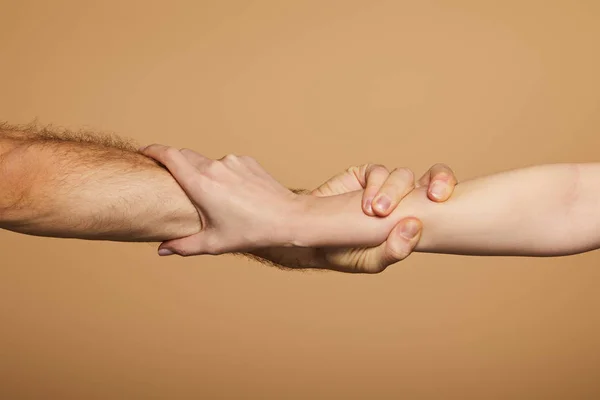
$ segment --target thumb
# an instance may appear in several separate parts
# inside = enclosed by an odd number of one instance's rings
[[[383,247],[382,251],[381,260],[384,268],[390,265],[403,260],[411,254],[419,241],[422,231],[422,225],[421,221],[415,218],[406,218],[399,222],[390,233],[386,241],[381,246]]]
[[[158,254],[161,256],[166,256],[175,254],[186,257],[188,256],[208,254],[222,254],[224,251],[218,243],[218,239],[213,230],[207,230],[187,237],[166,241],[161,244],[158,249]]]

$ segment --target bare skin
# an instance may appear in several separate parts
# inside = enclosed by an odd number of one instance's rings
[[[390,234],[399,222],[418,218],[425,227],[415,247],[415,251],[470,255],[557,256],[589,251],[600,247],[600,189],[597,183],[600,179],[600,163],[542,165],[504,172],[464,182],[457,186],[451,199],[438,205],[428,199],[436,184],[413,189],[402,201],[400,205],[385,218],[372,218],[364,211],[365,190],[349,190],[343,194],[328,196],[298,195],[289,199],[285,222],[273,219],[270,226],[281,227],[262,236],[251,238],[264,244],[258,254],[284,264],[309,267],[322,266],[347,272],[381,272],[387,264],[379,259],[370,261],[361,248],[379,246],[387,240],[399,236]],[[204,189],[197,181],[208,178],[213,181],[210,187],[222,189],[225,203],[230,205],[245,192],[236,179],[228,179],[234,174],[262,174],[254,160],[249,159],[217,161],[197,158],[191,150],[180,151],[162,145],[153,145],[143,150],[145,154],[159,161],[168,168],[194,203]],[[181,255],[187,255],[245,250],[244,240],[234,235],[233,248],[221,247],[230,240],[223,234],[217,248],[206,247],[216,240],[206,241],[206,234],[218,237],[223,232],[219,220],[212,224],[208,216],[207,231],[189,237],[163,243],[160,248]],[[218,169],[224,173],[205,175],[206,168],[214,163],[225,163]],[[295,248],[293,253],[281,254],[286,246]],[[238,172],[223,172],[228,168]],[[310,248],[302,252],[296,248]]]
[[[157,162],[139,153],[136,146],[115,136],[28,127],[18,127],[0,124],[0,228],[31,235],[117,241],[162,241],[189,236],[201,232],[202,225],[197,206],[193,204],[169,172]],[[298,196],[271,179],[263,177],[261,181],[249,181],[244,184],[257,189],[257,206],[269,204],[268,210],[275,210],[278,199]],[[400,174],[393,174],[386,181],[387,171],[378,165],[363,169],[364,183],[369,182],[371,194],[375,194],[384,182],[392,183],[401,193],[408,192],[413,185],[397,179]],[[412,249],[417,241],[394,236],[394,246]],[[203,207],[220,207],[219,200],[222,193],[216,191]],[[310,266],[316,268],[330,268],[329,264],[322,263],[316,258],[310,261]],[[229,210],[222,209],[213,220],[232,218]],[[286,247],[289,252],[283,253],[276,247],[272,252],[279,257],[282,253],[288,260],[294,248]],[[246,198],[236,200],[245,208],[256,199]],[[250,224],[233,230],[250,232],[255,220]],[[270,214],[263,211],[251,218],[265,219]],[[400,196],[392,191],[393,207],[399,202]],[[333,187],[339,183],[340,176],[329,181]],[[272,231],[273,225],[260,227],[264,231]],[[280,202],[281,210],[289,206]],[[400,226],[411,221],[399,221]]]
[[[188,195],[196,203],[203,225],[203,231],[194,235],[164,243],[159,249],[159,255],[170,255],[176,253],[180,255],[220,254],[235,252],[247,252],[277,265],[295,268],[323,268],[346,272],[380,272],[386,267],[407,257],[418,242],[422,226],[417,218],[406,218],[399,221],[391,231],[389,239],[378,245],[353,248],[334,248],[331,243],[339,243],[339,238],[326,239],[319,245],[308,248],[294,244],[294,223],[290,223],[302,210],[304,196],[292,192],[277,182],[251,157],[227,156],[220,160],[212,160],[188,149],[179,150],[158,145],[153,145],[140,150],[145,154],[168,166]],[[377,218],[389,215],[406,194],[410,193],[415,187],[413,175],[408,169],[398,169],[390,172],[383,166],[368,164],[360,167],[353,167],[327,181],[313,192],[313,197],[323,197],[360,190],[363,194],[363,211]],[[444,201],[449,197],[456,183],[453,172],[446,166],[439,164],[426,173],[418,185],[434,189],[433,181],[443,189],[441,195],[430,190],[430,196],[437,201]],[[388,208],[370,206],[369,200],[378,199],[387,197]],[[243,226],[257,227],[251,230],[239,228]],[[269,201],[263,199],[266,192],[269,196]]]

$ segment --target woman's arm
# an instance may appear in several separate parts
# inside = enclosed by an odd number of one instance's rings
[[[453,199],[432,211],[430,217],[436,223],[425,225],[422,246],[423,251],[430,251],[461,254],[491,255],[557,256],[584,252],[600,248],[600,163],[590,164],[560,164],[536,166],[502,173],[466,182],[458,186]]]
[[[475,255],[551,256],[574,254],[600,248],[600,163],[589,164],[561,164],[537,166],[504,172],[463,182],[456,186],[454,194],[447,202],[440,204],[433,203],[427,199],[425,190],[417,189],[408,195],[391,215],[384,219],[370,218],[363,213],[360,206],[361,192],[355,192],[339,196],[320,198],[306,196],[306,213],[295,229],[296,247],[375,245],[384,241],[388,233],[399,220],[411,216],[421,219],[424,229],[416,250],[423,252]]]

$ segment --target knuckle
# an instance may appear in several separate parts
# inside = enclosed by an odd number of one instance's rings
[[[168,161],[172,161],[175,160],[178,155],[180,155],[180,151],[176,148],[172,147],[167,147],[163,152],[164,159]]]
[[[360,166],[353,165],[348,167],[345,171],[349,173],[354,174],[358,173],[361,169],[361,168],[365,168],[366,170],[366,165],[368,164],[364,164]]]
[[[387,181],[380,191],[381,193],[385,193],[393,199],[396,199],[400,196],[406,195],[409,191],[413,189],[415,184],[414,181],[405,175],[396,174],[396,177]]]
[[[390,175],[389,170],[385,166],[378,164],[370,164],[370,166],[366,172],[366,183],[367,187],[374,188],[378,188],[384,185],[385,182]]]
[[[372,172],[388,172],[388,170],[384,165],[380,164],[370,164]]]
[[[356,178],[356,179],[360,184],[360,185],[364,187],[366,182],[365,183],[365,178],[368,164],[365,164],[361,165],[355,165],[348,167],[345,171],[345,173]]]
[[[374,164],[370,163],[372,164],[367,164],[366,171],[368,178],[374,178],[384,179],[390,175],[390,173],[388,169],[383,165],[379,164]]]
[[[204,175],[211,177],[219,176],[222,172],[226,169],[223,161],[218,161],[212,160],[207,163],[205,168],[204,169]]]
[[[408,248],[404,249],[400,249],[392,251],[390,251],[390,254],[394,261],[392,262],[397,262],[401,261],[405,259],[411,254],[411,250]]]
[[[388,251],[390,258],[394,262],[400,261],[405,259],[410,255],[412,251],[412,247],[409,241],[403,240],[394,245],[389,247]]]
[[[189,156],[196,153],[194,151],[188,148],[183,148],[179,151],[185,156]]]
[[[394,171],[397,176],[404,181],[408,182],[413,183],[415,178],[413,171],[408,168],[402,167],[400,168],[395,168]]]
[[[398,185],[394,184],[386,184],[386,186],[379,191],[378,194],[385,195],[389,198],[391,199],[394,204],[400,200],[403,195],[407,190],[405,186]]]
[[[234,164],[238,164],[239,162],[240,161],[238,156],[234,154],[226,154],[222,159],[222,160],[225,164],[229,164],[233,165]]]
[[[182,248],[178,249],[174,249],[175,253],[183,257],[188,257],[193,255],[193,252],[190,250],[186,248]]]

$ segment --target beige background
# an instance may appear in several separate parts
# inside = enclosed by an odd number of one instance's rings
[[[599,1],[375,1],[294,1],[86,2],[0,1],[0,119],[19,124],[30,121],[116,132],[144,143],[159,142],[195,149],[213,158],[232,153],[253,155],[286,186],[312,187],[349,165],[371,161],[423,171],[434,162],[448,162],[462,179],[529,164],[568,161],[598,161],[600,113]],[[478,258],[419,254],[377,276],[285,272],[229,256],[158,259],[155,246],[36,238],[0,232],[0,398],[111,398],[263,398],[267,399],[348,398],[600,398],[600,252],[556,259]]]

